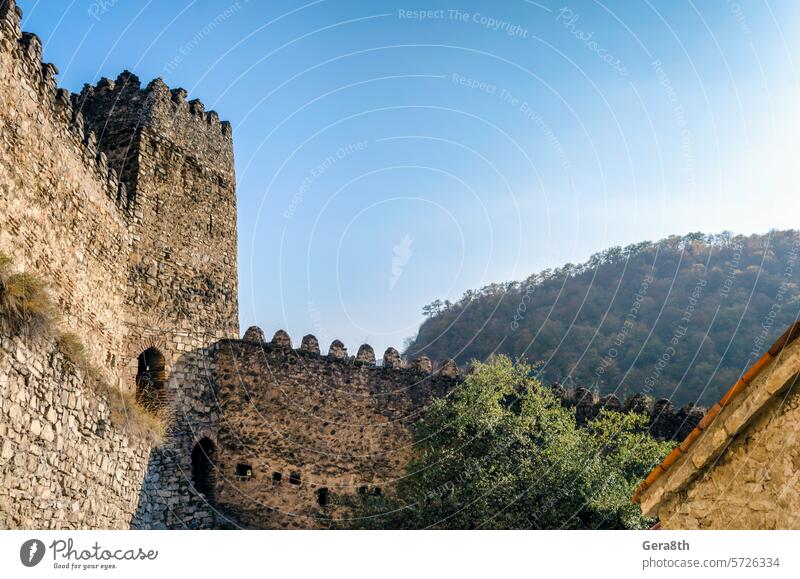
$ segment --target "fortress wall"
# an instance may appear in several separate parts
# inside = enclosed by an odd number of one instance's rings
[[[147,443],[114,426],[110,417],[107,399],[87,384],[85,375],[59,352],[53,339],[42,338],[31,341],[17,337],[0,339],[0,528],[47,529],[127,529],[139,501],[141,484],[147,465],[149,447]]]
[[[355,358],[320,355],[318,349],[293,349],[277,338],[270,343],[242,340],[221,342],[217,362],[218,397],[220,410],[214,498],[216,504],[243,526],[258,528],[306,528],[318,526],[320,488],[339,495],[360,492],[389,492],[403,474],[413,451],[410,428],[433,395],[443,395],[458,383],[458,375],[411,368],[376,367],[374,354],[363,356],[364,347]]]
[[[122,210],[118,198],[119,188],[115,172],[109,169],[105,156],[96,151],[93,135],[85,132],[80,116],[75,117],[67,92],[55,87],[55,66],[41,62],[41,43],[35,35],[20,32],[19,15],[13,3],[4,0],[0,5],[0,209],[0,251],[11,256],[18,268],[30,271],[49,281],[63,318],[63,327],[78,334],[87,346],[91,359],[114,381],[122,362],[118,357],[125,334],[122,315],[127,288],[127,263],[132,237],[128,227],[131,217]]]

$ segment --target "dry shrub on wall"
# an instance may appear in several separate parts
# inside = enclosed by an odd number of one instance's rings
[[[102,381],[95,382],[98,391],[105,395],[109,408],[109,412],[112,424],[125,430],[134,437],[145,440],[153,445],[163,442],[166,430],[165,421],[159,416],[148,411],[137,401],[134,392],[125,392],[113,387]]]
[[[138,403],[132,393],[121,391],[108,385],[97,368],[91,364],[86,348],[75,333],[62,331],[58,328],[61,317],[47,290],[47,285],[41,280],[27,273],[14,271],[12,260],[6,255],[0,252],[0,333],[9,337],[25,330],[28,335],[55,336],[58,349],[69,361],[84,373],[86,383],[102,396],[107,402],[112,423],[137,438],[145,440],[152,444],[157,444],[163,440],[165,429],[164,420],[148,411]]]
[[[24,330],[33,333],[43,333],[53,328],[59,319],[58,311],[50,297],[45,284],[37,278],[25,272],[13,272],[11,259],[4,254],[0,253],[0,330],[6,335],[12,335]]]

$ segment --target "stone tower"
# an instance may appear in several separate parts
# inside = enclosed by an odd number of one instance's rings
[[[133,234],[128,266],[127,325],[126,349],[130,361],[149,348],[157,348],[174,374],[181,355],[201,350],[221,338],[238,337],[236,246],[236,199],[231,126],[196,100],[187,102],[184,89],[171,90],[158,78],[142,89],[137,76],[125,71],[116,80],[102,79],[95,87],[86,85],[80,94],[72,96],[74,114],[82,117],[85,130],[95,135],[97,150],[106,155],[109,165],[120,176],[120,203],[131,219]],[[121,380],[133,385],[137,368],[130,363]]]
[[[75,116],[82,118],[85,131],[95,135],[95,145],[118,175],[121,185],[117,200],[131,221],[132,239],[128,263],[126,339],[124,349],[127,362],[119,376],[123,384],[151,390],[151,404],[160,405],[169,413],[170,435],[161,447],[153,449],[134,526],[155,527],[208,527],[214,516],[208,497],[198,493],[198,474],[191,471],[199,455],[210,455],[215,447],[217,414],[214,402],[213,347],[222,338],[238,338],[235,181],[231,127],[213,111],[206,112],[200,100],[187,101],[185,89],[170,90],[159,78],[142,88],[137,77],[126,70],[114,80],[103,79],[95,86],[86,85],[80,94],[71,97]]]

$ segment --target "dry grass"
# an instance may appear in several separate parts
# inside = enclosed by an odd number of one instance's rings
[[[159,416],[148,411],[137,401],[134,393],[121,391],[108,385],[104,381],[95,382],[98,391],[105,395],[109,408],[110,419],[113,425],[128,432],[133,437],[143,439],[153,445],[159,444],[163,441],[166,431],[165,421]]]
[[[57,323],[60,316],[47,290],[46,284],[34,276],[24,272],[13,272],[11,258],[0,253],[0,329],[9,334],[14,334],[24,329],[31,332],[44,332],[54,327]]]
[[[0,253],[0,332],[6,335],[13,335],[22,331],[55,337],[58,348],[69,361],[84,372],[86,385],[92,387],[107,400],[111,421],[115,427],[123,429],[136,438],[144,439],[153,444],[161,442],[165,434],[165,423],[162,418],[148,411],[135,399],[135,395],[109,386],[104,380],[100,371],[91,364],[87,350],[77,335],[71,332],[62,332],[59,327],[61,317],[47,290],[47,284],[27,273],[13,271],[12,261],[7,255]]]
[[[60,350],[73,364],[85,370],[89,369],[91,365],[89,361],[88,355],[85,347],[76,334],[69,332],[59,333],[57,339],[57,343]]]

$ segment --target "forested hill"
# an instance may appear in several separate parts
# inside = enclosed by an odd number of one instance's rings
[[[495,284],[467,293],[456,303],[436,301],[422,309],[428,318],[407,348],[407,355],[426,354],[436,362],[452,356],[461,365],[473,359],[484,360],[495,352],[539,362],[544,381],[622,394],[641,392],[681,404],[692,402],[706,405],[715,403],[746,367],[763,353],[800,313],[800,262],[800,232],[792,230],[749,236],[695,234],[607,250],[591,257],[586,263],[542,271],[521,282]]]

